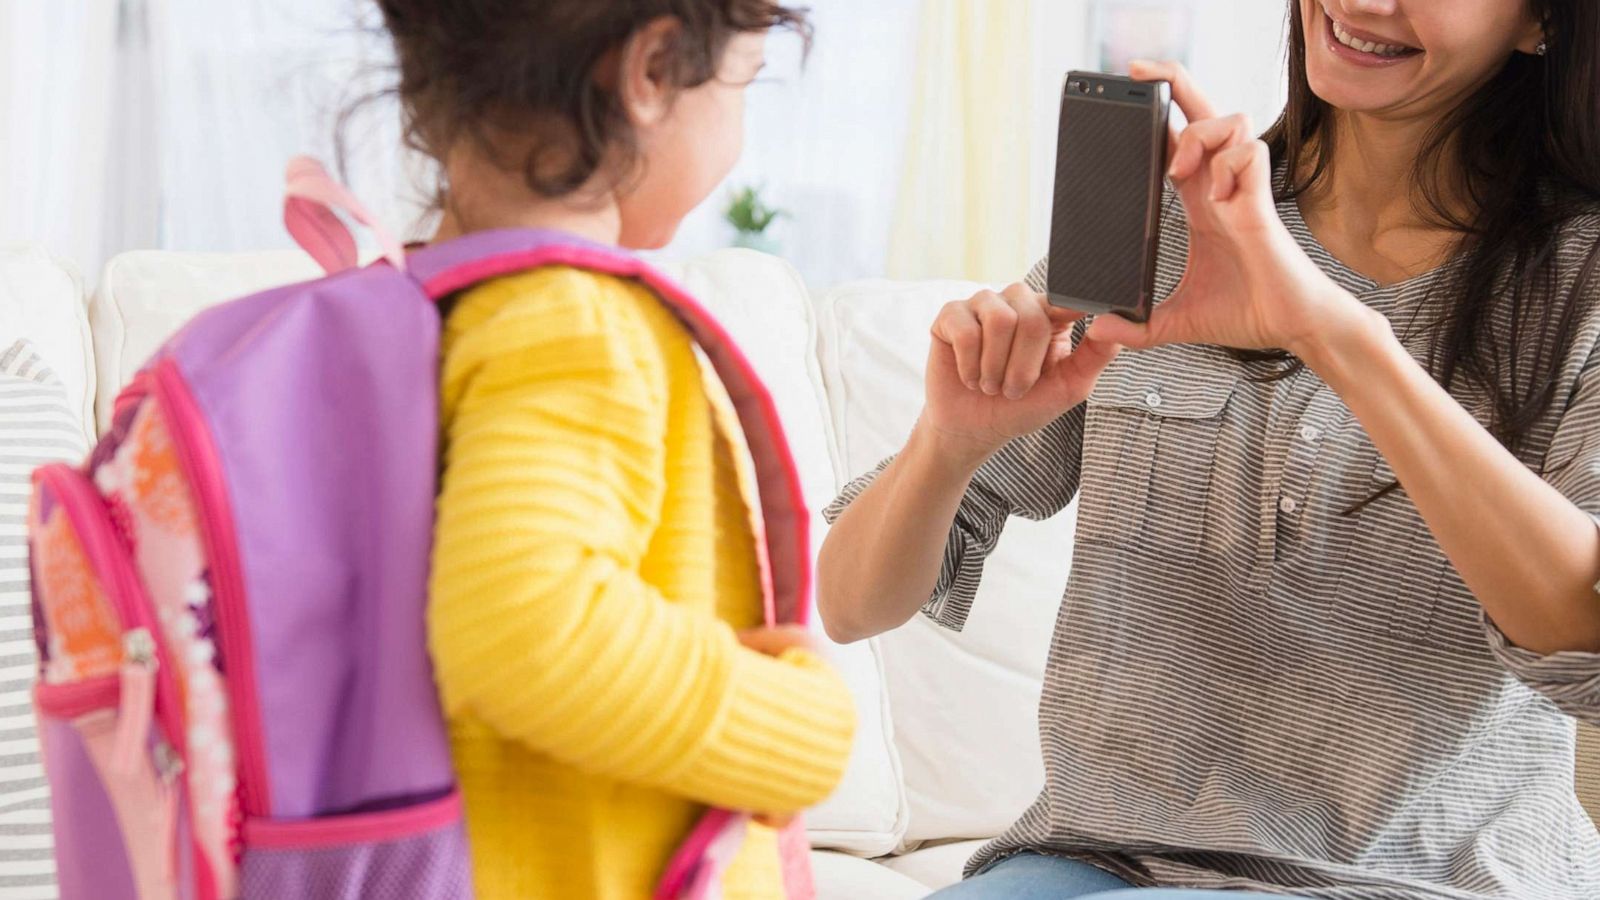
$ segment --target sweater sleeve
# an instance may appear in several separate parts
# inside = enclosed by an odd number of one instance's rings
[[[728,623],[670,602],[638,575],[666,489],[664,467],[666,373],[648,329],[620,312],[627,304],[594,302],[595,288],[574,277],[563,297],[541,297],[536,311],[512,308],[459,339],[446,361],[445,389],[447,460],[439,503],[430,612],[431,642],[447,714],[469,713],[503,736],[585,771],[654,787],[709,804],[767,812],[788,813],[822,800],[842,775],[853,731],[853,703],[840,678],[819,659],[800,650],[773,659],[742,647]]]

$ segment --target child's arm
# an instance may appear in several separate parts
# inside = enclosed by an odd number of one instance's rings
[[[445,368],[450,450],[440,502],[430,615],[431,639],[447,712],[467,711],[505,736],[588,771],[655,786],[705,803],[764,812],[791,812],[821,800],[836,784],[849,753],[854,706],[839,677],[812,654],[792,649],[776,659],[741,646],[728,624],[669,603],[637,574],[665,491],[664,462],[666,375],[647,328],[626,314],[627,298],[593,298],[597,288],[579,282],[559,298],[541,297],[536,306],[514,301],[478,333],[463,334]]]

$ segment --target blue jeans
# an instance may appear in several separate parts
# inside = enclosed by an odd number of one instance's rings
[[[1248,897],[1266,900],[1285,900],[1281,897],[1270,898],[1266,895],[1204,890],[1172,889],[1135,889],[1121,879],[1085,862],[1027,852],[1022,852],[990,865],[972,877],[935,893],[929,900],[1088,900],[1211,900],[1243,900]]]

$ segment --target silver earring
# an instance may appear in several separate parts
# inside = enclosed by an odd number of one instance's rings
[[[1546,56],[1548,51],[1548,45],[1546,41],[1541,40],[1535,50],[1535,54],[1541,57]]]

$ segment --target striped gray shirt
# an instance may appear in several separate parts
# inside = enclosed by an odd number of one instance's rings
[[[34,468],[49,461],[80,458],[85,451],[82,427],[66,397],[64,388],[27,341],[18,341],[0,352],[0,900],[49,900],[57,895],[52,851],[49,798],[39,760],[31,694],[38,667],[31,620],[26,535],[26,513],[31,492],[30,475]]]
[[[1022,848],[1086,858],[1137,885],[1250,889],[1342,900],[1505,897],[1584,900],[1600,897],[1600,838],[1574,794],[1574,720],[1600,723],[1600,654],[1565,653],[1543,658],[1513,646],[1488,622],[1402,489],[1388,493],[1352,515],[1345,512],[1394,480],[1392,472],[1338,395],[1307,369],[1275,382],[1216,347],[1173,346],[1119,355],[1086,402],[1039,432],[1009,444],[979,471],[957,515],[928,615],[953,630],[964,626],[984,565],[1010,515],[1043,520],[1080,496],[1075,556],[1051,645],[1039,711],[1046,788],[1020,821],[976,855],[968,870]],[[1524,457],[1573,502],[1600,515],[1600,292],[1592,284],[1552,409],[1533,431]],[[1331,278],[1391,319],[1406,345],[1421,358],[1435,273],[1382,287],[1342,265],[1317,243],[1291,200],[1278,211],[1297,241]],[[1170,196],[1163,217],[1156,296],[1166,296],[1180,278],[1188,246],[1183,210]],[[1560,251],[1564,286],[1600,236],[1600,215],[1570,222]],[[869,484],[875,472],[852,483],[826,513],[831,521]],[[1463,405],[1481,415],[1483,399],[1461,394]],[[1027,281],[1044,290],[1042,262]]]

